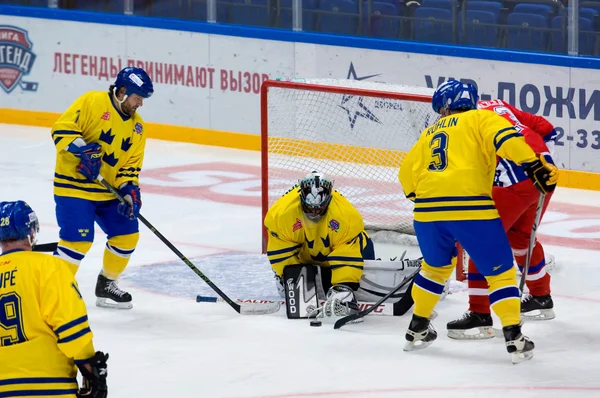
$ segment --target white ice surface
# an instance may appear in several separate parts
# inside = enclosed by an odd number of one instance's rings
[[[95,308],[94,286],[101,266],[105,237],[98,228],[94,245],[76,275],[88,307],[96,348],[109,352],[109,397],[208,397],[246,398],[263,397],[508,397],[600,397],[600,276],[597,262],[600,246],[600,193],[558,188],[555,203],[571,205],[574,217],[567,206],[548,213],[548,224],[541,227],[542,241],[552,242],[546,249],[556,256],[557,265],[551,276],[557,318],[553,321],[524,324],[524,330],[536,343],[535,359],[517,366],[512,365],[501,338],[478,342],[456,342],[445,337],[445,323],[461,315],[468,305],[466,292],[451,295],[437,306],[439,317],[433,322],[440,336],[432,346],[419,352],[406,353],[401,350],[409,317],[370,317],[363,323],[334,330],[327,323],[320,328],[309,327],[308,322],[286,320],[282,315],[240,316],[225,304],[197,304],[194,299],[197,293],[212,295],[211,290],[144,226],[140,227],[142,237],[120,284],[134,296],[134,308],[128,312]],[[169,182],[154,179],[153,184],[165,186],[163,190],[142,191],[143,215],[230,296],[276,297],[269,270],[261,255],[261,213],[258,204],[228,204],[224,197],[259,196],[259,190],[225,190],[216,183],[225,177],[191,172],[186,178]],[[56,241],[58,236],[52,192],[54,150],[48,129],[0,124],[0,200],[26,199],[43,222],[39,242]],[[175,166],[186,167],[203,163],[236,164],[238,174],[260,166],[258,153],[195,145],[149,140],[141,183],[149,184],[153,170]],[[381,244],[375,249],[381,257],[398,255],[400,249]],[[172,188],[188,184],[206,186],[186,195]]]

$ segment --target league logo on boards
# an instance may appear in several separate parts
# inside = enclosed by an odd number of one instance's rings
[[[11,93],[18,85],[24,91],[37,91],[38,83],[22,81],[22,77],[29,74],[36,58],[36,56],[32,51],[33,44],[28,37],[28,32],[22,29],[12,26],[0,25],[0,87],[7,93]]]

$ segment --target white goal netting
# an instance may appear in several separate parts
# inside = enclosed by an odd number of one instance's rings
[[[412,203],[405,198],[397,176],[399,168],[406,153],[416,141],[424,128],[437,120],[438,116],[432,111],[430,99],[433,89],[363,81],[328,79],[302,79],[290,81],[268,81],[263,92],[262,112],[263,122],[263,181],[267,183],[263,188],[263,195],[268,195],[267,208],[300,178],[314,169],[327,174],[334,182],[334,187],[350,200],[362,214],[367,228],[373,230],[396,231],[413,235],[412,218]]]

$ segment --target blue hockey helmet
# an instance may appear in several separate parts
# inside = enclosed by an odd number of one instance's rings
[[[456,80],[448,80],[440,85],[435,91],[432,98],[432,107],[435,112],[440,113],[442,109],[449,110],[469,110],[477,108],[478,96],[477,88],[473,84],[467,83],[462,83]]]
[[[317,221],[321,216],[325,214],[332,198],[333,185],[333,181],[329,180],[324,174],[314,171],[307,175],[304,179],[299,180],[300,192],[300,197],[303,211],[310,220]]]
[[[20,240],[25,239],[31,236],[30,244],[35,244],[35,236],[39,231],[39,223],[36,214],[28,204],[20,200],[13,202],[0,202],[0,241],[13,240]]]
[[[142,68],[132,67],[126,67],[120,71],[117,75],[114,85],[117,89],[124,86],[126,91],[125,93],[128,97],[133,94],[137,94],[143,98],[150,98],[154,91],[152,82],[149,76]]]

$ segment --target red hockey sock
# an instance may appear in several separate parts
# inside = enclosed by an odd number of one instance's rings
[[[542,246],[538,241],[535,246],[532,253],[530,265],[526,279],[526,284],[529,290],[529,293],[534,296],[544,296],[550,294],[550,275],[546,272],[545,265],[545,254]],[[516,260],[522,273],[523,271],[526,260],[526,256],[517,256]]]
[[[488,294],[488,284],[485,278],[477,269],[473,261],[469,258],[467,279],[469,292],[469,310],[472,312],[490,314],[490,304]]]

